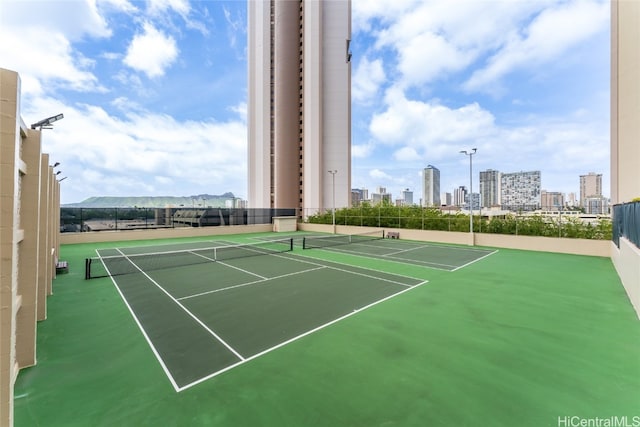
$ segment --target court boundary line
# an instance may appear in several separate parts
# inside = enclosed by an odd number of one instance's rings
[[[325,266],[328,268],[343,272],[350,273],[362,276],[367,278],[380,280],[399,285],[404,286],[410,287],[416,285],[411,285],[375,276],[369,275],[335,267],[329,266]],[[424,280],[408,276],[400,275],[393,273],[387,273],[372,269],[365,269],[367,270],[389,275],[410,278],[414,280]],[[355,268],[364,269],[361,267],[355,266],[343,263],[337,263],[337,264],[354,267]],[[295,260],[304,263],[309,263],[313,265],[321,265],[309,261]],[[286,259],[293,259],[282,255],[276,255],[272,255]],[[330,260],[324,260],[317,258],[313,258],[320,261],[335,262]]]
[[[335,252],[344,253],[352,256],[377,260],[388,260],[396,263],[443,271],[453,272],[474,263],[498,252],[497,248],[491,251],[486,249],[459,248],[455,246],[441,245],[432,245],[428,244],[408,249],[402,252],[432,247],[439,247],[448,248],[456,250],[465,250],[479,252],[488,252],[483,256],[462,265],[457,266],[432,262],[424,262],[416,261],[416,263],[408,262],[412,260],[401,258],[397,259],[388,255],[364,254],[360,252],[350,251],[347,249],[341,249],[342,245],[323,247],[312,248],[311,250],[324,250],[328,252]],[[361,245],[379,248],[382,246],[375,246],[356,242],[346,246]],[[442,268],[437,267],[437,265],[452,267],[452,269]]]
[[[345,273],[349,273],[405,287],[406,288],[364,306],[344,315],[295,336],[253,355],[246,357],[241,355],[220,338],[196,316],[192,313],[145,272],[116,247],[115,249],[140,272],[184,311],[231,352],[239,358],[237,362],[182,386],[178,386],[173,376],[160,355],[114,279],[114,276],[109,276],[150,347],[155,356],[176,392],[181,392],[241,365],[332,325],[347,318],[429,282],[429,280],[395,273],[388,273],[365,267],[360,267],[334,261],[315,258],[297,254],[288,253],[288,256],[281,253],[268,254],[284,259],[314,265],[318,267],[245,284],[234,287],[246,286],[252,284],[266,282],[273,279],[296,274],[300,274],[327,268]],[[358,272],[322,264],[323,262],[336,264],[379,273],[386,275],[402,277],[418,282],[412,285]],[[220,263],[228,267],[227,263]]]
[[[263,278],[259,280],[239,284],[231,286],[208,291],[202,292],[196,294],[184,296],[185,297],[175,298],[179,301],[193,298],[201,296],[220,292],[233,289],[257,284],[267,282],[271,280],[278,279],[294,275],[306,273],[313,271],[319,270],[326,267],[318,267],[310,269],[286,274],[269,278]],[[237,268],[223,263],[220,263],[226,266]],[[243,271],[242,268],[238,270]]]
[[[393,258],[385,258],[382,256],[372,256],[360,253],[356,253],[345,250],[335,249],[336,247],[326,247],[321,248],[314,248],[310,250],[317,250],[326,251],[330,253],[333,251],[334,252],[346,253],[352,256],[356,257],[365,258],[371,260],[384,260],[401,264],[417,267],[427,268],[435,270],[445,271],[449,272],[453,271],[453,270],[427,265],[416,264],[408,262],[404,262],[392,259]],[[409,261],[410,260],[402,259],[405,261]]]
[[[392,273],[388,273],[375,269],[369,267],[357,266],[350,264],[338,261],[332,260],[328,260],[307,255],[305,255],[300,252],[295,252],[289,255],[290,256],[312,259],[318,261],[324,261],[337,264],[356,268],[375,272],[403,277],[419,281],[425,280],[426,279],[405,275],[407,274]],[[280,255],[275,255],[282,257],[281,253]],[[405,264],[408,265],[414,265],[412,264]],[[402,262],[397,264],[403,264]]]
[[[169,380],[175,391],[179,393],[179,387],[176,382],[170,371],[167,367],[154,345],[152,341],[147,334],[138,318],[115,280],[115,276],[112,276],[107,266],[104,264],[105,270],[109,273],[109,277],[125,305],[129,311],[140,331],[149,345],[152,351]],[[98,249],[96,249],[97,256],[101,259]]]
[[[463,268],[481,260],[485,258],[498,252],[500,251],[496,249],[496,250],[493,251],[481,257],[467,263],[461,266],[456,268],[453,270],[451,271],[456,271],[459,269]]]
[[[242,360],[245,358],[232,347],[221,338],[212,330],[206,325],[196,316],[192,313],[178,301],[167,291],[145,272],[125,255],[121,251],[121,254],[153,284],[157,287],[175,303],[185,312],[207,331],[230,351],[235,355]]]
[[[274,346],[248,357],[243,360],[212,373],[191,383],[181,387],[177,392],[180,392],[199,384],[246,363],[305,337],[319,331],[347,318],[352,316],[390,299],[398,296],[413,289],[423,285],[429,282],[427,279],[421,282],[399,291],[384,298],[364,306],[324,324],[316,327],[297,336],[293,337]]]
[[[360,266],[356,266],[345,263],[302,255],[296,251],[290,252],[266,254],[267,255],[282,258],[289,260],[294,259],[299,257],[332,263],[370,271],[394,276],[403,277],[418,281],[425,280],[423,279],[396,273],[387,273],[374,269]],[[404,286],[414,286],[381,278],[373,275],[369,276],[364,274],[329,266],[308,261],[297,260],[295,261],[310,263],[317,266],[330,268],[349,273],[359,274],[365,277],[377,279],[386,280],[392,283]],[[407,264],[411,266],[416,264]]]

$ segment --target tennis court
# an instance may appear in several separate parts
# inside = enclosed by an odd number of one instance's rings
[[[569,414],[585,417],[637,416],[640,385],[640,326],[609,258],[504,249],[454,272],[338,251],[358,246],[337,244],[335,249],[301,250],[301,238],[321,233],[285,233],[294,239],[294,251],[228,260],[193,266],[144,271],[169,290],[168,275],[174,275],[175,297],[170,297],[140,272],[86,281],[83,261],[98,251],[103,254],[132,254],[227,245],[222,239],[238,244],[283,239],[283,232],[63,245],[60,256],[69,262],[69,273],[57,276],[54,294],[48,302],[48,320],[38,325],[38,365],[21,371],[15,386],[15,426],[130,426],[155,425],[226,426],[423,426],[427,425],[512,426],[556,425]],[[298,262],[280,260],[280,256],[318,264],[333,272],[323,278],[339,277],[347,290],[357,281],[361,292],[375,302],[362,274],[379,278],[371,283],[383,287],[385,277],[410,285],[407,292],[389,299],[299,339],[257,337],[257,342],[245,331],[257,328],[255,336],[265,332],[268,323],[292,327],[273,313],[254,312],[280,306],[267,298],[282,299],[285,310],[299,309],[292,317],[312,332],[315,303],[288,294],[312,291],[340,305],[345,289],[332,290],[333,282],[311,285],[315,273],[293,268]],[[202,269],[200,283],[222,288],[223,274],[235,279],[246,277],[231,265],[257,274],[286,265],[286,272],[269,274],[272,280],[179,301],[250,363],[233,356],[224,364],[206,367],[197,351],[215,359],[231,352],[222,345],[212,346],[209,332],[203,345],[192,337],[204,328],[175,303]],[[432,243],[380,238],[369,245],[410,245]],[[427,286],[416,286],[402,275],[429,281]],[[178,394],[164,373],[170,369],[178,387]],[[206,381],[202,379],[235,366],[239,367]],[[246,352],[246,346],[260,347],[273,350]],[[363,269],[346,274],[346,263]],[[122,301],[125,292],[136,318]],[[298,272],[289,279],[275,279],[277,275]],[[199,372],[188,366],[193,359],[200,363]],[[340,313],[324,315],[337,321]],[[381,276],[377,270],[401,276]],[[209,312],[203,317],[197,309]]]
[[[419,279],[321,260],[293,255],[293,239],[285,239],[241,245],[223,241],[168,245],[103,249],[98,251],[98,257],[87,261],[86,278],[110,276],[176,391],[181,391],[388,299],[408,291],[427,281]]]
[[[351,255],[360,256],[422,266],[434,269],[454,271],[478,261],[497,252],[497,250],[440,245],[429,243],[384,238],[384,232],[382,230],[358,235],[340,235],[304,236],[303,249],[322,249],[340,252]]]

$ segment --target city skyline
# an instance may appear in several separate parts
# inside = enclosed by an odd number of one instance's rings
[[[543,185],[544,181],[544,175],[541,170],[540,173],[540,182],[541,180],[540,190],[549,193],[559,193],[566,197],[573,194],[577,201],[581,200],[579,188],[584,177],[598,176],[602,181],[602,174],[595,172],[590,172],[576,176],[576,190],[565,192],[551,188],[547,188]],[[482,190],[481,174],[487,172],[494,172],[510,174],[526,172],[527,171],[498,171],[494,169],[486,169],[488,170],[474,171],[474,176],[477,176],[480,187],[474,187],[474,194],[480,194],[485,200],[485,194]],[[414,193],[423,194],[423,186],[417,187],[400,187],[396,189],[389,188],[387,193],[392,195],[402,193],[406,190],[408,190]],[[452,195],[460,188],[465,188],[468,193],[469,189],[469,182],[468,177],[466,183],[462,183],[451,188],[446,188],[440,187],[440,196],[448,193]],[[357,188],[353,186],[352,190],[368,190],[372,188],[380,188],[379,184],[370,183],[372,184]],[[608,199],[608,197],[603,190],[600,195]],[[414,204],[420,204],[420,200],[414,200]],[[487,205],[483,201],[483,206]],[[425,168],[421,173],[424,173]],[[439,170],[439,173],[443,172]],[[434,167],[436,166],[428,165]]]
[[[449,1],[381,1],[352,0],[352,163],[351,186],[380,185],[398,192],[403,188],[420,188],[421,170],[430,163],[442,170],[441,188],[451,189],[468,183],[468,160],[459,151],[478,147],[473,170],[542,170],[544,189],[568,193],[577,190],[575,176],[593,171],[602,174],[603,194],[609,195],[610,4],[606,0],[518,2],[502,1],[468,1],[463,9]],[[193,2],[87,0],[32,2],[10,0],[0,3],[1,66],[19,72],[22,78],[22,115],[27,125],[62,112],[65,118],[43,134],[43,150],[50,152],[67,179],[62,183],[62,203],[74,203],[92,196],[141,196],[233,193],[247,199],[247,3],[235,1]],[[478,175],[474,173],[474,190],[479,186]]]

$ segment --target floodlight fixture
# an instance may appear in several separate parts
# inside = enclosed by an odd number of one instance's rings
[[[60,162],[55,162],[52,167],[54,168],[60,165]]]
[[[35,129],[39,128],[39,130],[46,129],[51,129],[51,125],[55,122],[64,118],[64,116],[61,112],[60,114],[53,116],[49,117],[31,125],[31,129]]]

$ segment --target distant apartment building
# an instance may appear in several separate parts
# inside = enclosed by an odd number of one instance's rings
[[[248,61],[248,103],[247,107],[248,139],[248,200],[250,208],[296,208],[307,214],[334,206],[341,207],[348,206],[351,198],[351,74],[350,50],[351,30],[351,0],[326,1],[306,0],[247,1],[248,33],[247,55]]]
[[[541,171],[528,171],[526,172],[503,173],[501,176],[501,204],[503,209],[510,210],[523,210],[525,211],[539,209],[541,200],[540,198],[541,190]]]
[[[446,206],[451,206],[452,204],[452,193],[446,192],[442,193],[441,194],[441,205]]]
[[[479,176],[481,201],[483,207],[499,206],[500,202],[501,173],[499,171],[488,169],[488,170],[480,172]]]
[[[566,203],[566,206],[570,207],[574,207],[578,206],[578,202],[577,200],[576,193],[572,192],[571,192],[567,194],[567,195],[565,203]]]
[[[384,203],[382,202],[391,203],[392,199],[392,197],[391,193],[387,193],[386,189],[387,188],[378,186],[376,191],[378,191],[376,193],[372,193],[371,196],[371,201],[372,205],[378,205]]]
[[[562,209],[565,205],[564,194],[559,192],[548,192],[545,190],[541,190],[541,208],[544,210],[558,210]]]
[[[481,198],[479,193],[472,193],[467,196],[467,200],[466,207],[469,208],[469,204],[471,204],[471,209],[474,210],[479,210],[481,206],[480,201],[481,203]]]
[[[364,200],[362,196],[363,194],[361,189],[352,189],[351,192],[351,206],[355,207],[360,205],[362,202]]]
[[[581,206],[586,208],[586,204],[587,198],[600,197],[602,196],[602,174],[598,174],[591,172],[586,175],[580,175],[580,202]]]
[[[414,204],[413,199],[413,192],[406,188],[406,189],[402,191],[402,196],[401,201],[402,199],[402,204],[406,206],[410,206]]]
[[[440,171],[435,166],[429,165],[423,169],[423,190],[422,205],[426,207],[434,206],[438,207],[441,205],[440,198]]]
[[[595,196],[593,197],[587,197],[583,202],[583,207],[586,214],[592,214],[601,215],[609,213],[609,202],[607,198],[600,196]]]
[[[459,186],[458,188],[454,190],[453,200],[453,204],[456,206],[464,206],[467,202],[467,196],[468,192],[465,186]]]

